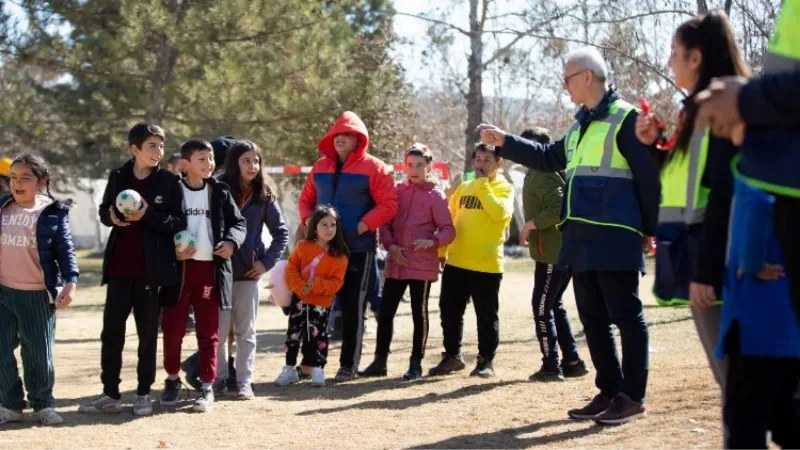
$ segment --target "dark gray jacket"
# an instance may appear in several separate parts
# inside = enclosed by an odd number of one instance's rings
[[[271,270],[275,264],[282,256],[288,245],[289,232],[280,209],[275,202],[257,203],[251,198],[244,205],[240,212],[247,222],[247,231],[245,239],[237,252],[233,257],[233,280],[249,280],[244,274],[252,268],[256,261],[261,261],[267,270]],[[272,238],[269,248],[264,245],[262,235],[263,225],[266,225]]]

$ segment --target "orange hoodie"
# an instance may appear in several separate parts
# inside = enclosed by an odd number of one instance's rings
[[[298,242],[294,250],[289,257],[285,272],[286,281],[293,293],[299,297],[303,302],[324,307],[330,307],[336,294],[343,284],[348,262],[346,256],[333,257],[329,254],[324,255],[314,270],[314,281],[310,292],[306,296],[302,295],[306,282],[310,277],[308,271],[303,272],[303,268],[311,264],[318,255],[326,251],[314,241],[303,240]]]
[[[318,148],[323,157],[316,162],[307,178],[299,199],[299,210],[302,223],[306,222],[317,205],[331,204],[340,215],[345,238],[351,253],[374,252],[376,245],[375,231],[394,217],[397,210],[397,199],[394,188],[394,180],[387,166],[379,159],[366,153],[369,143],[369,136],[365,125],[355,113],[349,111],[342,114],[318,144]],[[355,133],[359,138],[358,145],[343,164],[339,164],[339,157],[334,144],[334,137],[345,132]],[[370,230],[360,236],[357,232],[357,225],[362,220]]]

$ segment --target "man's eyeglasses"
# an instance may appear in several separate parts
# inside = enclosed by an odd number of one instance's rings
[[[575,77],[576,76],[581,74],[587,71],[589,69],[584,69],[575,73],[563,77],[563,82],[565,85],[568,84],[569,80]]]

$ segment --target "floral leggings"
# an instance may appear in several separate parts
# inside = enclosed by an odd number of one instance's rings
[[[330,308],[304,303],[297,296],[293,294],[289,312],[288,329],[285,343],[286,365],[296,367],[298,354],[302,347],[303,358],[301,364],[305,366],[324,368],[327,361],[328,349],[328,323],[330,312]]]

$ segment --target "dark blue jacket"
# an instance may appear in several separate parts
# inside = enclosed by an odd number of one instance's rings
[[[767,74],[749,82],[740,92],[738,100],[740,114],[747,125],[747,132],[741,150],[742,159],[737,163],[738,177],[790,188],[793,192],[779,192],[768,189],[773,192],[800,198],[800,109],[800,60],[794,72]]]
[[[644,261],[641,236],[623,228],[601,226],[575,221],[569,221],[562,226],[562,246],[558,265],[574,272],[593,271],[644,271]],[[658,169],[650,155],[635,136],[635,122],[639,112],[631,111],[623,122],[616,138],[619,151],[627,161],[633,175],[637,191],[638,207],[641,215],[642,231],[646,236],[654,236],[657,230],[660,184]],[[503,146],[497,150],[500,156],[530,168],[545,172],[553,172],[566,169],[567,163],[563,138],[552,144],[543,144],[529,141],[518,136],[507,134]],[[607,116],[610,103],[619,98],[619,94],[612,88],[593,111],[584,107],[574,116],[581,126],[581,138],[593,120],[603,119]],[[562,207],[562,220],[567,209],[565,203],[569,197],[569,184],[567,184]],[[583,200],[578,196],[572,196],[572,202]],[[596,208],[595,203],[581,207]]]
[[[289,232],[280,209],[275,202],[255,203],[251,197],[245,204],[241,210],[241,214],[246,220],[247,231],[245,239],[233,257],[233,280],[249,280],[244,274],[252,268],[256,261],[261,261],[267,270],[271,270],[279,259],[280,260],[288,244]],[[272,239],[268,250],[264,245],[262,235],[263,225],[266,225]]]
[[[74,203],[70,200],[57,200],[44,208],[40,215],[36,225],[37,248],[39,256],[39,260],[44,276],[45,285],[50,296],[51,306],[55,307],[55,300],[62,287],[67,283],[78,281],[79,271],[70,229],[69,218],[69,211]],[[0,210],[14,200],[10,193],[0,197]]]
[[[761,271],[765,264],[780,264],[785,266],[785,259],[774,233],[774,197],[737,179],[731,225],[729,258],[724,281],[722,315],[719,344],[717,350],[717,357],[724,356],[729,332],[736,323],[739,328],[739,349],[743,355],[751,356],[800,359],[800,323],[793,312],[788,277],[782,277],[775,281],[763,281],[752,275]],[[739,279],[736,271],[741,268],[746,273]]]

